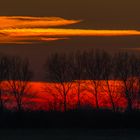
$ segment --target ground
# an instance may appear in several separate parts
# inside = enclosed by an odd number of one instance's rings
[[[55,140],[93,140],[139,140],[140,138],[140,130],[136,129],[135,130],[133,129],[101,129],[96,130],[90,129],[8,129],[1,129],[0,132],[0,140],[48,140],[46,139]]]

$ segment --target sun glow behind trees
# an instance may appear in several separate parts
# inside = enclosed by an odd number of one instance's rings
[[[31,87],[29,91],[24,95],[23,100],[23,106],[26,111],[26,109],[29,110],[53,110],[62,111],[63,109],[63,100],[62,95],[61,97],[59,93],[55,88],[54,90],[54,86],[56,86],[56,84],[52,83],[42,82],[30,82],[30,84],[29,84]],[[81,81],[81,91],[82,91],[80,95],[80,107],[84,109],[92,108],[96,108],[95,98],[94,97],[91,92],[92,90],[92,86],[90,83],[90,81]],[[110,80],[109,83],[113,92],[113,97],[116,108],[116,111],[118,108],[118,111],[124,111],[126,107],[127,103],[126,99],[125,99],[124,95],[121,94],[122,91],[121,86],[121,81],[117,81],[115,82]],[[104,109],[106,108],[111,109],[112,107],[108,94],[107,88],[105,84],[105,81],[101,81],[102,85],[105,85],[102,87],[100,87],[99,92],[99,107]],[[75,82],[70,90],[68,95],[67,98],[67,108],[70,109],[77,109],[78,105],[77,90],[77,86],[76,82]],[[9,109],[16,109],[16,103],[14,98],[10,93],[9,95],[8,93],[3,96],[4,100],[4,106],[8,108]],[[7,82],[6,82],[2,84],[7,86]],[[7,88],[5,87],[4,89],[6,90]],[[59,84],[57,85],[58,87],[59,85]]]
[[[6,107],[6,106],[10,109],[15,109],[22,110],[20,109],[41,110],[53,110],[66,111],[70,109],[80,109],[84,108],[88,109],[93,108],[99,109],[104,108],[108,108],[113,110],[114,112],[128,110],[139,109],[140,95],[140,58],[137,56],[123,52],[112,55],[107,53],[103,51],[95,51],[91,50],[93,51],[72,53],[71,55],[61,54],[53,54],[48,57],[44,67],[44,76],[48,82],[31,82],[32,71],[29,67],[29,63],[27,60],[23,60],[18,57],[4,57],[6,62],[0,69],[1,73],[6,70],[6,75],[1,81],[1,98],[2,106]],[[0,61],[3,62],[3,58]]]

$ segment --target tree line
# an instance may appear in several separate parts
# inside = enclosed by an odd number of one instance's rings
[[[112,107],[113,112],[117,111],[117,107],[116,107],[113,95],[114,95],[114,91],[112,90],[112,86],[116,87],[116,82],[118,81],[120,90],[119,90],[117,94],[121,94],[126,100],[127,101],[127,105],[126,110],[130,111],[134,108],[134,104],[138,104],[139,101],[140,91],[140,57],[133,54],[129,54],[126,52],[121,52],[114,54],[110,54],[104,51],[94,50],[90,51],[78,52],[72,54],[66,55],[65,53],[63,54],[53,54],[49,57],[48,58],[45,66],[46,78],[48,80],[54,83],[55,83],[53,88],[55,88],[58,92],[62,98],[63,102],[63,108],[65,112],[68,109],[67,104],[68,103],[67,98],[70,91],[73,87],[74,86],[71,85],[76,84],[77,99],[77,107],[80,108],[81,106],[81,101],[80,97],[82,93],[83,87],[83,82],[85,82],[84,86],[86,90],[90,92],[94,97],[95,105],[96,105],[96,109],[100,109],[99,100],[99,95],[101,91],[100,90],[101,88],[105,91],[107,92],[109,98],[108,102],[110,102]],[[87,79],[88,81],[88,85],[86,85],[86,84]],[[112,84],[109,84],[111,80]],[[90,89],[89,87],[90,84]]]
[[[31,69],[30,68],[28,59],[21,59],[20,57],[14,56],[2,56],[0,59],[0,111],[2,112],[4,108],[5,101],[4,99],[5,95],[11,95],[7,97],[9,98],[13,97],[14,102],[15,100],[16,106],[16,110],[21,111],[22,111],[23,107],[23,98],[28,91],[30,86],[30,81],[33,76],[33,73]]]
[[[43,66],[44,72],[44,77],[48,83],[53,83],[53,87],[54,91],[49,92],[49,87],[46,86],[46,93],[54,96],[54,105],[55,107],[58,103],[57,97],[60,96],[62,100],[62,108],[65,112],[69,109],[68,104],[68,96],[73,88],[76,92],[77,100],[77,109],[82,108],[81,97],[83,90],[89,91],[93,95],[96,109],[100,109],[99,96],[101,91],[100,89],[107,93],[108,97],[108,102],[110,102],[112,109],[112,111],[116,112],[117,108],[114,97],[114,90],[112,90],[112,85],[115,87],[117,81],[119,84],[119,90],[117,94],[122,95],[125,99],[127,101],[127,105],[126,110],[131,112],[137,104],[137,109],[139,108],[140,94],[140,57],[133,54],[130,54],[126,52],[120,52],[113,54],[108,53],[104,51],[94,50],[88,51],[78,51],[70,54],[62,53],[57,53],[51,54],[46,60],[44,68]],[[12,96],[16,104],[17,110],[20,111],[24,109],[24,101],[23,99],[26,94],[30,92],[30,82],[33,77],[33,72],[30,67],[29,60],[27,59],[22,59],[16,56],[8,57],[10,56],[2,56],[0,59],[0,111],[4,110],[4,95],[8,94]],[[58,94],[53,93],[55,90]],[[112,84],[109,84],[111,79]]]

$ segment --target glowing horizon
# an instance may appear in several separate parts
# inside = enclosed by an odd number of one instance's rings
[[[51,109],[50,107],[49,109],[49,104],[55,105],[54,104],[54,103],[56,99],[61,106],[63,99],[63,98],[55,87],[56,87],[56,83],[58,87],[59,85],[59,83],[42,82],[29,82],[29,88],[30,86],[28,93],[24,95],[23,100],[23,106],[25,109],[36,110],[46,110],[44,111]],[[87,80],[83,80],[83,81],[81,84],[81,92],[80,97],[81,103],[81,107],[83,107],[87,105],[90,105],[90,107],[96,108],[96,106],[94,92],[93,93],[90,91],[94,91],[91,82]],[[111,91],[113,99],[116,105],[116,107],[120,107],[124,109],[126,108],[126,99],[120,94],[121,92],[121,88],[117,88],[121,85],[121,81],[115,81],[109,80],[109,84],[111,87]],[[98,98],[99,102],[99,106],[102,108],[106,108],[111,109],[112,107],[108,93],[108,90],[102,90],[102,88],[99,88]],[[74,83],[73,84],[69,92],[68,91],[67,100],[68,100],[67,104],[69,107],[70,108],[76,108],[78,99],[77,96],[77,91],[76,89],[77,85],[78,84]],[[9,109],[17,108],[14,106],[16,106],[14,98],[11,94],[7,94],[5,95],[9,97],[5,97],[6,100],[8,98],[10,101],[11,102],[6,105]],[[7,89],[7,85],[5,80],[3,83],[4,87],[4,89]],[[105,89],[106,86],[104,80],[101,80],[102,83]],[[64,107],[62,105],[59,109],[59,105],[58,104],[58,110],[60,110]],[[88,85],[88,91],[86,88],[85,90],[85,85]]]

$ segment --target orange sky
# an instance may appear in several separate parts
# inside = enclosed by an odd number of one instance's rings
[[[24,98],[23,104],[25,108],[33,110],[45,110],[52,109],[54,106],[55,102],[57,102],[56,108],[59,110],[63,109],[62,104],[62,98],[58,92],[55,88],[55,84],[51,83],[39,82],[30,82],[31,88],[29,92]],[[89,81],[84,81],[81,86],[81,89],[82,91],[80,96],[81,100],[81,105],[84,106],[90,106],[95,107],[95,99],[94,95],[90,92],[91,91],[93,90],[92,86],[91,86]],[[120,82],[109,81],[109,83],[111,87],[112,95],[114,102],[117,108],[118,107],[125,108],[126,104],[126,99],[125,101],[124,95],[121,94],[120,89]],[[101,88],[100,88],[98,96],[99,102],[99,106],[102,108],[111,108],[111,104],[109,96],[107,90],[108,89],[104,90]],[[73,84],[72,88],[71,89],[68,94],[67,99],[68,103],[68,108],[76,108],[77,106],[77,99],[76,84]],[[9,98],[8,99],[7,106],[10,108],[15,108],[15,105],[13,101],[14,98],[9,97],[9,94],[8,96]],[[86,90],[84,89],[86,85],[87,86],[88,86],[89,91]],[[102,84],[105,84],[104,81],[102,81]],[[8,103],[9,101],[9,99],[11,99],[10,103]]]
[[[55,88],[55,84],[51,83],[35,82],[31,82],[33,94],[34,93],[36,96],[32,100],[36,105],[37,108],[48,109],[49,107],[51,108],[50,104],[53,104],[57,99],[58,106],[59,106],[59,102],[63,101],[62,100],[61,96],[60,98],[60,94]],[[94,95],[90,91],[94,90],[90,83],[90,81],[83,81],[81,87],[82,92],[81,93],[81,105],[86,106],[91,106],[95,107],[95,99]],[[116,107],[120,107],[125,108],[126,104],[126,101],[123,94],[121,94],[121,82],[119,81],[115,81],[115,82],[110,80],[109,83],[111,87],[110,90],[111,90],[113,99],[116,106]],[[111,104],[107,89],[103,90],[103,88],[101,88],[100,87],[98,96],[99,102],[99,106],[102,108],[111,108]],[[76,92],[77,86],[75,82],[72,86],[71,90],[69,92],[67,97],[68,105],[69,108],[76,108],[77,106],[77,90]],[[104,86],[105,88],[105,81],[101,81]],[[88,92],[85,88],[85,86],[87,86],[89,90]],[[59,107],[57,108],[60,109]],[[55,97],[55,100],[54,99]]]
[[[135,26],[125,26],[128,24],[119,24],[122,26],[116,26],[111,23],[114,19],[110,21],[103,18],[105,20],[99,20],[97,25],[97,22],[98,21],[91,19],[97,16],[92,16],[93,12],[90,16],[92,18],[87,20],[86,20],[85,16],[76,17],[72,16],[69,17],[55,14],[49,15],[39,15],[21,16],[22,14],[19,16],[0,16],[0,53],[8,55],[17,55],[24,58],[28,58],[31,64],[31,68],[34,70],[35,76],[33,80],[41,81],[44,80],[44,72],[42,68],[46,60],[47,56],[52,53],[59,52],[73,52],[79,50],[102,49],[106,51],[112,52],[121,51],[123,50],[138,53],[140,52],[139,45],[140,47],[140,32],[139,28],[135,28]],[[107,27],[106,21],[110,23]],[[96,26],[102,24],[101,28]],[[130,24],[130,21],[126,23]],[[112,16],[115,18],[117,16]],[[120,22],[122,20],[117,20]],[[131,24],[133,21],[131,19]],[[104,16],[104,13],[101,14]]]
[[[5,44],[5,43],[18,44],[27,44],[39,42],[53,41],[58,40],[69,39],[73,36],[77,37],[84,36],[89,36],[93,37],[98,36],[108,37],[113,36],[140,36],[140,31],[136,30],[110,30],[104,30],[84,29],[79,29],[73,28],[75,29],[69,28],[59,27],[73,24],[77,24],[83,20],[66,19],[58,17],[40,17],[20,16],[1,16],[0,19],[0,43]]]

